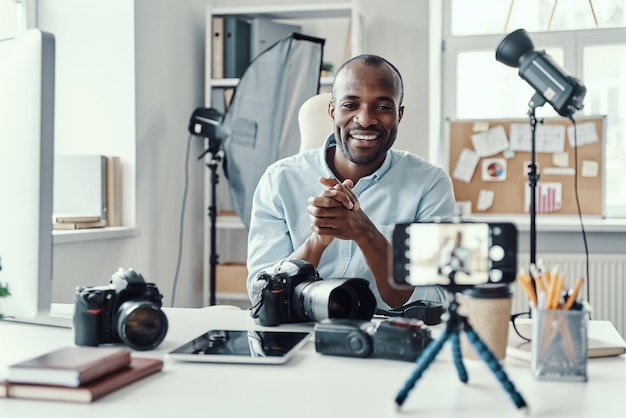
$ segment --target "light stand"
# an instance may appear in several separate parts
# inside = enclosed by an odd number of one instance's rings
[[[208,154],[212,155],[206,165],[211,171],[210,181],[211,185],[210,195],[211,199],[208,211],[208,215],[210,219],[210,246],[211,248],[209,258],[209,305],[216,305],[216,267],[218,263],[218,257],[216,249],[216,223],[217,219],[216,188],[219,181],[218,169],[220,161],[222,161],[224,155],[218,130],[224,114],[213,108],[204,108],[200,107],[195,109],[191,116],[189,126],[189,133],[200,136],[208,140],[208,148],[204,150],[202,154],[198,156],[198,160],[202,159]]]
[[[536,122],[535,115],[535,109],[548,102],[558,114],[572,119],[573,113],[583,108],[583,102],[586,92],[586,88],[581,82],[559,66],[545,51],[536,51],[527,32],[523,29],[518,29],[506,36],[497,47],[495,56],[496,60],[508,66],[520,69],[518,75],[526,81],[536,90],[529,103],[530,108],[528,113],[530,118],[532,150],[531,149],[532,161],[529,167],[530,203],[530,264],[536,264],[536,185],[539,178],[536,166],[535,135]]]
[[[212,158],[205,164],[210,170],[210,192],[211,200],[208,209],[208,215],[210,219],[210,244],[209,267],[209,305],[216,305],[216,268],[219,257],[216,250],[216,222],[217,218],[216,191],[217,185],[219,181],[218,167],[223,157],[223,152],[220,148],[220,143],[218,139],[208,137],[209,146],[197,159],[202,159],[206,154],[210,153]]]
[[[536,159],[536,127],[537,121],[535,115],[535,109],[542,106],[546,101],[543,96],[538,93],[535,93],[529,103],[529,109],[528,113],[530,121],[531,137],[531,161],[528,172],[530,192],[530,206],[529,210],[530,214],[530,263],[536,266],[536,195],[537,183],[540,177],[537,170]]]
[[[526,402],[510,380],[498,359],[471,326],[466,317],[458,312],[458,303],[456,299],[456,292],[448,288],[450,302],[448,308],[448,317],[446,321],[446,328],[438,338],[427,345],[416,361],[415,369],[396,396],[395,400],[396,406],[401,407],[411,391],[426,370],[430,366],[445,343],[450,339],[452,346],[452,357],[460,380],[465,384],[469,380],[467,372],[463,363],[460,342],[460,330],[465,331],[468,340],[499,381],[518,409],[526,408]]]

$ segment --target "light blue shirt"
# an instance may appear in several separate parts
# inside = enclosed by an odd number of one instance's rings
[[[273,272],[275,265],[292,254],[311,234],[311,225],[307,207],[309,197],[321,194],[327,188],[319,183],[319,177],[329,177],[334,176],[326,161],[326,150],[336,145],[334,134],[330,134],[322,148],[306,151],[273,163],[260,179],[254,194],[249,232],[247,265],[249,273],[247,283],[249,295],[254,277],[259,271]],[[359,180],[353,189],[362,210],[390,242],[396,223],[429,222],[442,218],[451,218],[454,214],[455,202],[451,179],[444,170],[409,152],[390,149],[382,165],[376,172]],[[372,275],[358,246],[351,240],[334,239],[323,254],[317,269],[321,278],[362,278],[367,279],[381,309],[391,308],[381,299]],[[440,288],[432,286],[416,288],[410,300],[426,300],[441,302],[445,296]]]

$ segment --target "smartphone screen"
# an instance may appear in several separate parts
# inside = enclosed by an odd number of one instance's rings
[[[412,286],[443,285],[470,286],[493,282],[511,282],[514,278],[516,269],[517,231],[513,224],[502,223],[494,225],[486,223],[469,223],[417,223],[397,225],[393,236],[394,258],[394,269],[393,276],[395,284]]]

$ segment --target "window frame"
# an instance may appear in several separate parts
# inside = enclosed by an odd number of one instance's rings
[[[443,7],[442,37],[443,41],[442,54],[442,98],[442,120],[444,124],[441,130],[444,135],[444,140],[440,141],[438,152],[441,157],[441,165],[449,167],[449,151],[447,121],[459,119],[457,115],[457,59],[459,54],[463,52],[492,50],[495,58],[495,50],[505,36],[517,28],[513,28],[505,33],[495,34],[452,36],[451,31],[451,6],[452,0],[444,0]],[[563,48],[564,60],[563,66],[568,72],[584,81],[583,67],[584,47],[606,45],[626,45],[626,27],[618,28],[607,28],[534,32],[529,32],[536,49],[543,49],[551,47]],[[610,218],[626,217],[626,205],[612,204],[607,206],[605,197],[605,217]],[[584,109],[576,114],[582,116],[589,116]],[[506,116],[525,118],[527,114]],[[510,71],[518,71],[511,67]]]

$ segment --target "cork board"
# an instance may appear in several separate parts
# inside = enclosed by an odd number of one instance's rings
[[[450,146],[449,172],[452,178],[457,202],[470,202],[472,214],[522,214],[529,213],[530,190],[528,173],[531,160],[531,131],[529,119],[450,121],[448,125]],[[573,123],[567,119],[546,119],[541,123],[537,123],[535,143],[537,171],[539,175],[536,193],[536,213],[551,215],[568,215],[579,214],[576,199],[576,186],[582,215],[604,215],[604,166],[605,116],[577,118],[577,146],[574,148]]]

